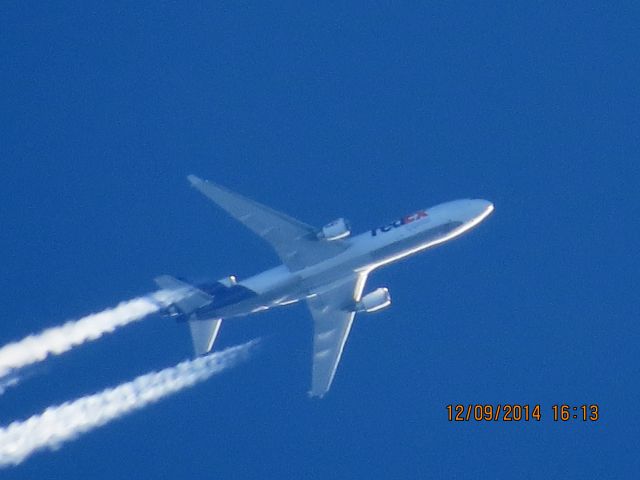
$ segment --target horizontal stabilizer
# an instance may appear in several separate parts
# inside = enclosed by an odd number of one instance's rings
[[[185,289],[186,293],[182,298],[175,302],[176,307],[183,313],[188,314],[208,304],[213,300],[210,295],[191,285],[168,275],[164,275],[154,279],[156,283],[160,288],[171,290]]]
[[[194,313],[189,320],[189,325],[194,349],[197,356],[203,355],[208,353],[211,351],[221,325],[222,319],[212,318],[214,319],[199,320]]]

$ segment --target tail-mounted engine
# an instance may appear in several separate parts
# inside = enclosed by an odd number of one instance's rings
[[[351,234],[349,222],[343,218],[338,219],[333,221],[324,226],[318,234],[318,238],[324,240],[328,241],[332,241],[341,239],[345,238]]]
[[[383,287],[375,290],[362,297],[360,301],[356,303],[355,310],[359,312],[366,312],[368,313],[378,311],[389,306],[391,303],[391,298],[388,289]]]

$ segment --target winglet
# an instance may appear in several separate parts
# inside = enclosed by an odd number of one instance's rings
[[[187,176],[187,177],[193,187],[199,184],[203,183],[203,180],[196,176],[192,174],[191,174]]]

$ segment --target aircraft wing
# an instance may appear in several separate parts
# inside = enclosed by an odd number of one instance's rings
[[[354,274],[331,285],[326,289],[316,292],[315,296],[307,299],[307,303],[314,320],[314,338],[312,376],[312,385],[309,395],[321,397],[329,390],[339,363],[355,314],[353,310],[353,304],[360,299],[367,277],[367,273]]]
[[[346,244],[340,241],[326,242],[317,240],[317,229],[259,203],[232,192],[216,184],[201,179],[193,175],[189,175],[188,179],[194,187],[224,210],[266,241],[274,248],[284,264],[293,272],[339,254],[347,248]]]

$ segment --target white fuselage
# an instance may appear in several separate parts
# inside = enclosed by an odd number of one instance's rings
[[[298,271],[292,272],[284,265],[272,268],[238,283],[255,292],[257,295],[220,309],[219,314],[224,318],[240,316],[282,305],[291,304],[320,292],[325,288],[329,289],[336,283],[353,274],[365,274],[382,266],[455,238],[477,225],[493,211],[493,204],[484,200],[455,200],[400,218],[393,222],[342,241],[348,243],[348,248],[336,256]],[[357,296],[361,294],[361,289],[357,289]]]

